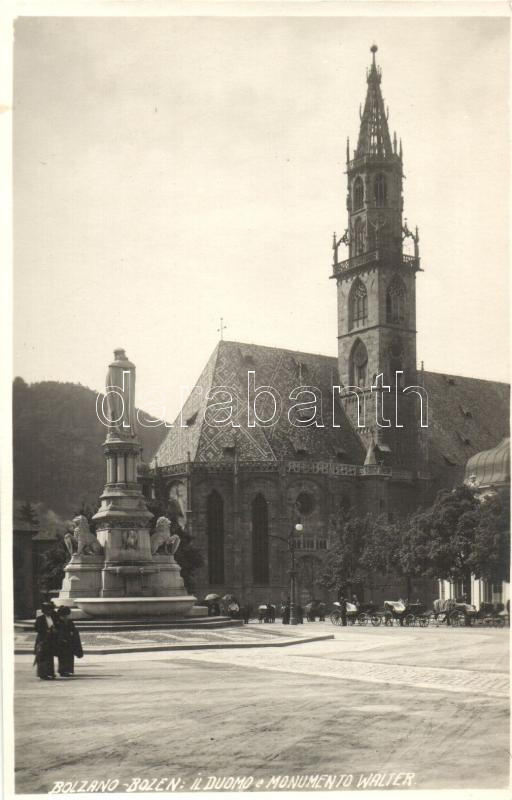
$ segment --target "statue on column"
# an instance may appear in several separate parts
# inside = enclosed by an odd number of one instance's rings
[[[135,365],[129,361],[123,348],[114,350],[115,360],[109,365],[105,389],[106,414],[109,424],[109,435],[114,434],[122,438],[134,438],[136,434],[135,393]]]

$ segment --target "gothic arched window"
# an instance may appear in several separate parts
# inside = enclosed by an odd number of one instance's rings
[[[367,385],[368,371],[368,355],[366,347],[362,341],[358,339],[353,346],[350,358],[350,369],[349,371],[351,384],[362,388]]]
[[[358,278],[354,283],[351,290],[349,298],[349,329],[360,327],[366,324],[368,315],[368,301],[366,288],[362,281]]]
[[[405,288],[402,279],[396,274],[388,286],[386,297],[386,312],[387,322],[398,324],[405,322],[405,303],[406,297]]]
[[[266,501],[262,494],[258,494],[254,499],[252,503],[252,562],[253,580],[255,584],[262,585],[268,585],[269,581],[269,548],[268,525],[268,506]]]
[[[223,499],[217,491],[213,490],[208,496],[207,501],[207,528],[208,550],[208,560],[209,584],[224,584],[224,506]]]
[[[364,253],[364,223],[361,218],[357,218],[354,225],[354,233],[355,255],[358,255]]]
[[[353,210],[355,211],[360,209],[363,207],[364,197],[364,187],[362,179],[358,176],[355,180],[353,186]]]
[[[380,207],[386,205],[387,201],[387,189],[386,176],[381,173],[376,175],[374,183],[374,188],[375,204]]]

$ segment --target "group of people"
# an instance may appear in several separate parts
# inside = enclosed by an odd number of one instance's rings
[[[357,595],[353,594],[351,600],[347,600],[345,596],[345,592],[341,589],[338,593],[338,600],[340,607],[341,618],[341,622],[342,626],[347,626],[348,622],[347,617],[347,603],[351,603],[359,612],[360,604]]]
[[[74,657],[83,657],[83,652],[79,632],[70,617],[70,607],[60,605],[57,609],[52,602],[44,602],[41,606],[41,614],[36,617],[35,624],[36,635],[34,664],[36,665],[38,678],[45,680],[55,679],[55,656],[58,660],[58,672],[61,677],[71,677],[74,672]]]
[[[219,616],[223,614],[232,619],[241,619],[244,623],[248,624],[252,614],[252,606],[248,603],[239,603],[237,599],[234,595],[230,595],[225,598],[206,600],[204,602],[208,610],[208,616]]]
[[[290,624],[291,606],[291,602],[288,598],[281,608],[282,620],[282,624]],[[303,607],[299,604],[295,604],[295,616],[299,624],[303,624],[304,620],[304,611]]]

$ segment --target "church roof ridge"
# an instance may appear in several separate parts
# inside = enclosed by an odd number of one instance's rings
[[[291,348],[279,347],[255,343],[243,342],[232,340],[224,340],[219,344],[228,345],[234,345],[239,347],[248,348],[266,349],[287,354],[294,356],[304,356],[310,358],[320,358],[337,362],[337,355],[329,355],[321,353],[290,349]]]
[[[195,385],[203,387],[203,392],[190,394],[151,463],[164,466],[186,462],[189,458],[194,461],[223,461],[233,446],[233,430],[210,427],[204,421],[204,412],[208,402],[204,397],[213,385],[232,387],[239,400],[245,398],[247,390],[247,364],[243,359],[253,356],[257,384],[274,386],[284,399],[295,385],[316,385],[326,396],[338,379],[337,357],[267,345],[229,340],[217,343]],[[449,464],[463,469],[469,457],[492,446],[507,433],[509,418],[509,387],[506,383],[424,370],[422,374],[429,399],[429,460],[434,471]],[[326,427],[313,429],[290,428],[285,410],[280,421],[272,428],[240,428],[239,457],[245,460],[272,461],[282,459],[296,459],[301,450],[317,460],[336,459],[336,452],[343,452],[346,463],[363,463],[366,449],[343,411],[338,408],[340,428],[333,428],[331,420],[326,420]],[[325,401],[323,411],[330,410],[331,402]],[[189,426],[181,427],[181,420]]]
[[[305,356],[311,358],[319,358],[332,361],[337,363],[337,356],[328,354],[309,351],[295,350],[288,348],[262,344],[251,342],[244,342],[236,340],[224,340],[219,342],[219,345],[230,345],[247,348],[267,349],[296,356]],[[510,382],[494,380],[486,378],[451,373],[435,370],[428,370],[424,369],[424,374],[442,378],[469,381],[477,381],[494,385],[506,386],[510,386]],[[418,370],[419,376],[422,372]]]
[[[458,374],[442,372],[443,371],[429,370],[424,370],[424,374],[436,377],[448,379],[468,381],[477,381],[506,387],[510,387],[510,383],[506,381],[491,380],[491,379]],[[419,375],[420,371],[418,371]]]

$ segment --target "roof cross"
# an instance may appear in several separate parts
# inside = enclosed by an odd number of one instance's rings
[[[223,334],[224,330],[228,327],[223,323],[223,319],[221,316],[220,321],[220,326],[217,330],[217,332],[220,332],[221,336],[221,342],[223,339]]]

